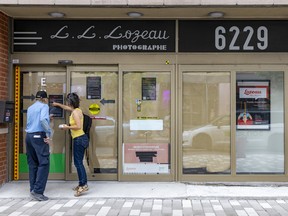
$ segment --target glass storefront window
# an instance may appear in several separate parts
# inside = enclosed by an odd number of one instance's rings
[[[183,134],[182,138],[183,144],[183,174],[230,174],[230,152],[231,142],[230,127],[231,123],[230,114],[230,72],[185,72],[182,76],[183,83],[182,102],[183,111],[182,112],[182,126]]]
[[[236,172],[239,174],[249,174],[284,173],[284,76],[283,72],[255,72],[251,73],[247,72],[237,72],[236,91],[237,92],[236,99]]]

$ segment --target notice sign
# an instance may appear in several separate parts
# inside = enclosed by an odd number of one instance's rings
[[[142,100],[156,100],[156,78],[152,77],[146,77],[142,78]]]
[[[126,174],[170,174],[169,153],[169,144],[163,143],[158,144],[156,143],[123,143],[123,149],[124,153],[123,155],[124,159],[123,160],[123,172]]]
[[[163,120],[161,119],[131,119],[130,122],[130,130],[134,130],[138,131],[140,130],[145,131],[149,130],[158,131],[162,131],[164,126],[163,124]]]
[[[237,112],[236,110],[237,129],[270,129],[270,81],[237,81],[237,102],[236,106]]]
[[[86,84],[86,99],[101,99],[101,77],[87,77]]]
[[[95,115],[99,114],[100,110],[100,106],[97,104],[91,104],[89,107],[89,112],[93,115]]]
[[[63,109],[59,107],[55,107],[51,104],[54,102],[56,102],[62,104],[64,103],[64,99],[63,95],[49,95],[49,113],[51,116],[52,114],[54,118],[63,118],[64,116]]]

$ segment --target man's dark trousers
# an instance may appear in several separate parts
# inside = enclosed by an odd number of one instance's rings
[[[45,190],[46,184],[48,179],[50,162],[49,161],[50,152],[49,151],[49,146],[48,144],[44,142],[44,138],[46,138],[46,133],[44,132],[37,132],[33,133],[27,133],[26,136],[26,148],[29,171],[30,193],[33,189],[33,191],[38,194],[43,194]]]

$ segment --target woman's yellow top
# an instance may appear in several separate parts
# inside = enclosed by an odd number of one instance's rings
[[[83,127],[83,118],[84,120],[83,116],[81,119],[81,129],[78,130],[70,129],[71,134],[72,138],[73,139],[80,136],[84,134]],[[72,113],[69,117],[69,123],[71,126],[76,125],[75,119],[73,118]],[[77,109],[81,110],[82,109],[76,108]]]

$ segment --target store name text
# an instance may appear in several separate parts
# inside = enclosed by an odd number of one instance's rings
[[[76,36],[77,39],[105,39],[111,39],[115,40],[124,39],[128,40],[132,43],[136,43],[139,39],[146,40],[166,40],[170,38],[171,37],[167,35],[167,30],[133,30],[122,30],[122,26],[118,26],[116,27],[110,32],[102,37],[100,36],[97,37],[97,35],[94,30],[95,30],[95,26],[90,26],[82,33]],[[66,25],[62,27],[61,27],[57,32],[49,37],[52,39],[68,39],[69,37],[74,38],[75,38],[75,36],[71,36],[68,32],[69,27]]]

